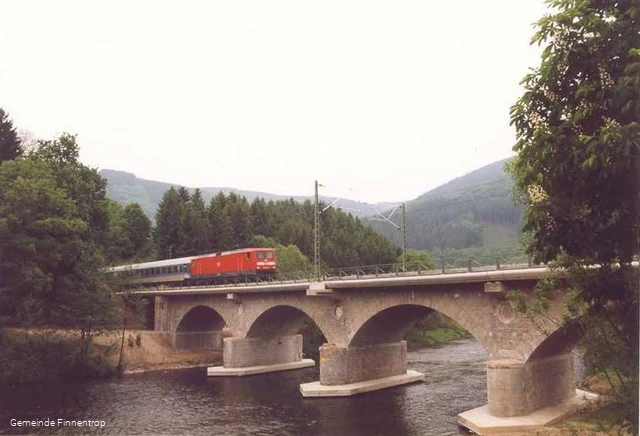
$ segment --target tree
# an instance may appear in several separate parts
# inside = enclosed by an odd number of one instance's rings
[[[277,262],[277,273],[279,277],[284,278],[297,277],[295,276],[308,277],[312,274],[312,265],[309,259],[301,252],[297,246],[293,245],[282,246],[280,243],[275,246]]]
[[[271,234],[273,233],[271,221],[271,218],[267,204],[264,199],[260,198],[256,198],[251,204],[251,214],[253,218],[253,229],[254,233],[260,235]]]
[[[151,233],[152,227],[151,222],[138,203],[132,203],[125,206],[123,210],[123,217],[124,225],[123,230],[126,237],[131,242],[132,256],[143,259],[149,255],[151,238]]]
[[[170,187],[164,194],[156,214],[156,226],[154,230],[154,239],[158,249],[158,253],[161,258],[165,259],[179,257],[175,254],[179,249],[181,241],[181,236],[180,232],[181,228],[182,208],[183,203],[180,196],[174,187]]]
[[[247,247],[253,235],[253,219],[250,206],[245,197],[239,197],[234,193],[230,193],[226,201],[225,210],[229,217],[233,230],[233,248],[238,248]]]
[[[23,154],[23,151],[20,140],[12,123],[5,111],[0,107],[0,164],[5,161],[12,160]]]
[[[131,203],[124,207],[120,204],[112,200],[108,200],[109,222],[108,230],[106,234],[106,238],[103,242],[103,250],[105,258],[110,265],[149,257],[151,246],[151,222],[138,203]]]
[[[0,314],[12,324],[20,326],[55,325],[80,331],[82,339],[79,355],[80,363],[86,362],[92,338],[96,333],[112,327],[114,312],[113,297],[102,283],[104,263],[101,246],[108,228],[107,201],[105,197],[106,182],[94,170],[78,163],[78,147],[74,136],[64,134],[56,140],[39,142],[38,149],[24,158],[6,162],[0,165],[0,296]]]
[[[221,251],[229,249],[233,247],[233,228],[229,216],[225,207],[226,199],[223,193],[221,192],[212,198],[208,207],[207,212],[211,234],[210,238],[210,247],[216,251]]]
[[[571,307],[585,314],[582,326],[590,340],[607,339],[598,346],[615,350],[597,363],[598,370],[615,370],[618,399],[633,406],[628,418],[637,422],[638,330],[638,285],[631,263],[640,246],[640,37],[640,5],[637,1],[556,0],[548,2],[556,9],[555,13],[541,19],[532,42],[545,45],[541,65],[523,80],[525,92],[511,110],[511,121],[517,131],[517,142],[513,149],[519,154],[509,168],[514,177],[518,199],[526,205],[524,230],[532,237],[527,251],[539,262],[551,262],[568,269],[572,295],[576,295]]]
[[[183,242],[181,248],[181,255],[194,255],[203,254],[210,250],[211,235],[209,222],[206,215],[206,210],[200,189],[196,189],[184,208],[181,223],[181,233],[183,238]]]
[[[121,204],[113,200],[108,200],[109,225],[103,241],[103,251],[105,259],[109,264],[114,265],[126,259],[130,258],[133,252],[133,248],[131,243],[124,231],[125,222],[124,219],[124,210]]]
[[[405,265],[407,271],[415,271],[422,270],[435,269],[436,265],[431,258],[427,252],[421,251],[407,250],[406,255],[406,260],[404,254],[401,254],[396,262],[399,267]]]

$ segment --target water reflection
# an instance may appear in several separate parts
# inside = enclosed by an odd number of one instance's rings
[[[299,384],[318,380],[317,368],[248,377],[207,378],[203,368],[130,375],[116,380],[80,383],[35,385],[28,387],[5,388],[0,394],[0,433],[5,434],[102,434],[279,435],[333,436],[338,435],[457,435],[456,414],[486,403],[486,354],[476,341],[462,341],[439,349],[425,349],[408,352],[408,367],[426,374],[426,382],[347,398],[303,398],[299,393]],[[25,420],[53,418],[106,420],[107,427],[101,430],[81,428],[13,428],[8,425],[11,418]]]

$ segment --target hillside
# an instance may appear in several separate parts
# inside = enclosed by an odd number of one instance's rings
[[[108,169],[103,169],[98,173],[107,180],[107,197],[117,201],[123,204],[138,203],[149,217],[153,219],[163,195],[171,186],[179,187],[180,185],[170,183],[141,179],[131,173]],[[288,196],[252,191],[248,191],[225,187],[200,187],[205,202],[209,202],[212,197],[221,191],[226,195],[232,192],[240,196],[245,196],[249,202],[256,198],[262,198],[268,201],[287,200],[292,198],[300,203],[313,198],[309,196]],[[372,210],[378,210],[395,207],[394,203],[382,203],[372,204],[353,201],[341,198],[338,205],[355,216],[368,216],[373,214]],[[322,197],[321,200],[327,203],[333,202],[334,198]],[[188,188],[192,194],[195,188]]]
[[[504,171],[505,160],[500,160],[454,179],[423,194],[412,201],[406,202],[408,247],[412,249],[429,251],[436,259],[446,258],[448,263],[466,264],[471,257],[484,264],[498,256],[504,259],[522,261],[526,259],[519,245],[523,208],[513,206],[511,194],[512,180]],[[108,180],[107,196],[124,204],[135,202],[139,203],[147,215],[153,219],[162,196],[173,184],[137,178],[134,174],[113,170],[101,170],[100,174]],[[246,197],[248,201],[258,198],[275,201],[293,199],[299,203],[312,198],[303,196],[291,197],[261,192],[239,190],[225,187],[206,187],[200,189],[206,202],[219,192],[235,194]],[[373,210],[386,208],[390,210],[399,204],[369,204],[340,199],[339,206],[356,216],[365,218],[375,214]],[[380,233],[385,236],[397,246],[402,247],[402,232],[384,222],[366,220]],[[401,214],[397,210],[392,218],[401,226]],[[328,204],[332,198],[321,198]]]
[[[519,240],[523,211],[522,207],[514,207],[511,194],[512,182],[510,176],[504,172],[504,166],[507,160],[501,160],[450,181],[406,203],[407,219],[407,238],[409,248],[429,251],[436,258],[446,257],[449,262],[467,262],[470,257],[485,263],[499,255],[504,259],[521,260],[525,258],[519,244]],[[386,236],[396,245],[402,246],[402,233],[386,223],[374,222],[374,228]],[[400,219],[397,212],[394,216],[398,224]]]

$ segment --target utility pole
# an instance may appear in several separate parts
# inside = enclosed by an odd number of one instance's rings
[[[407,245],[407,238],[406,215],[406,210],[404,202],[402,205],[402,221],[403,243],[403,262],[402,267],[404,272],[406,271]]]
[[[318,190],[318,183],[316,179],[315,184],[314,209],[314,278],[318,281],[320,281],[320,269],[319,265],[320,259],[320,217],[319,201]]]

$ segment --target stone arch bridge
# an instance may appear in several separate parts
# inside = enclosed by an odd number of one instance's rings
[[[569,327],[557,328],[561,324],[564,296],[562,290],[556,291],[549,318],[535,321],[517,312],[507,299],[508,290],[517,289],[529,296],[540,279],[548,277],[550,273],[546,268],[523,268],[510,270],[401,276],[310,282],[238,285],[231,287],[211,287],[151,289],[136,292],[154,297],[155,330],[167,332],[173,339],[176,348],[223,348],[223,368],[236,369],[271,365],[275,367],[302,361],[302,337],[298,332],[307,316],[313,320],[328,341],[320,349],[320,386],[336,387],[386,379],[407,374],[405,337],[414,324],[431,311],[441,312],[459,323],[479,341],[488,353],[487,372],[488,405],[481,409],[484,417],[460,415],[461,423],[481,433],[482,425],[475,422],[487,418],[527,417],[544,408],[561,407],[576,401],[576,392],[571,351],[580,336]]]

